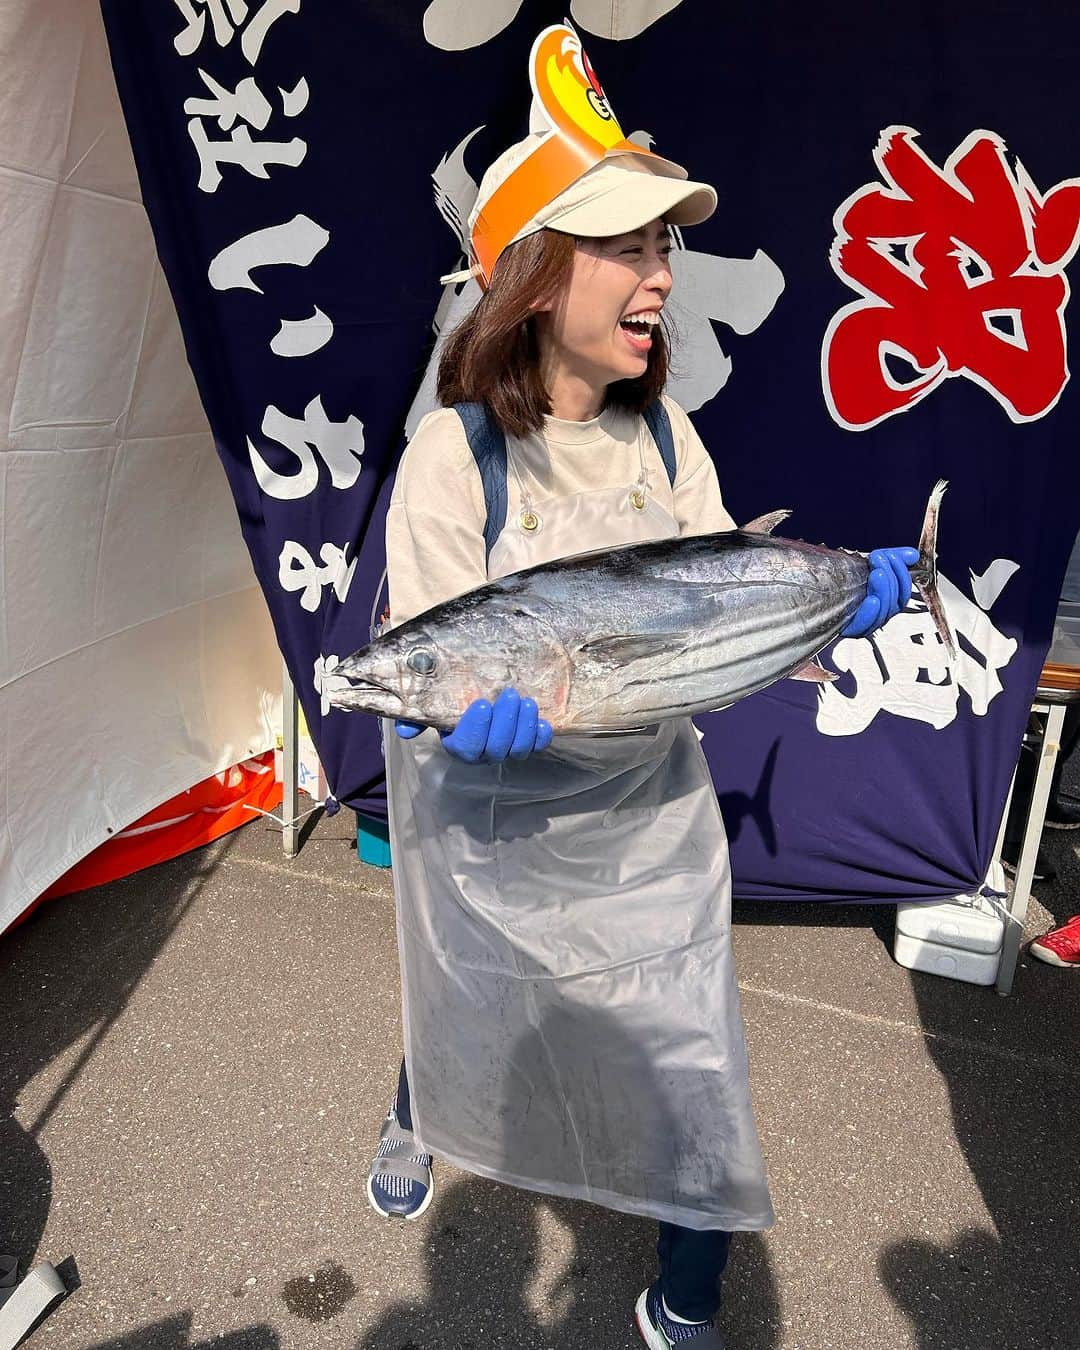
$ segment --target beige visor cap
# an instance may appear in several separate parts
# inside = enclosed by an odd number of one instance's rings
[[[515,234],[511,243],[545,228],[582,237],[607,237],[636,230],[659,218],[678,226],[698,224],[714,214],[718,194],[710,185],[689,180],[682,166],[654,154],[612,151],[537,211]],[[470,233],[492,197],[515,169],[536,150],[545,137],[542,133],[529,135],[499,156],[485,172],[469,222]]]

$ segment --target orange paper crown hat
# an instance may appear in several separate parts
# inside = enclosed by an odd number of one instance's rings
[[[533,95],[530,126],[538,143],[481,204],[472,223],[470,242],[475,272],[486,287],[499,255],[543,208],[605,158],[629,154],[654,162],[657,171],[671,177],[687,178],[685,169],[626,139],[578,37],[568,22],[548,27],[537,36],[530,54],[530,79]]]

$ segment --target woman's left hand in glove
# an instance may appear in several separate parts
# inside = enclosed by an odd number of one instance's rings
[[[909,568],[919,561],[918,549],[911,547],[877,548],[869,553],[870,571],[866,595],[856,612],[839,636],[844,637],[865,637],[881,627],[905,607],[911,595],[912,585]]]
[[[551,724],[539,716],[535,699],[521,697],[515,689],[507,688],[491,703],[486,700],[475,700],[464,712],[456,727],[451,732],[440,732],[444,749],[454,757],[467,763],[500,762],[508,758],[521,759],[550,745],[553,735]],[[398,720],[395,725],[398,736],[410,740],[426,728],[418,724]]]

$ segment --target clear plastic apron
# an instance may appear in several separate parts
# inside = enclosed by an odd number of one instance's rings
[[[407,1059],[415,1133],[424,1148],[473,1173],[545,1193],[574,1197],[693,1228],[762,1229],[773,1219],[750,1101],[748,1067],[731,951],[729,866],[725,834],[711,778],[689,719],[615,737],[558,736],[550,749],[521,762],[469,766],[447,755],[433,730],[405,743],[386,727],[385,744]],[[678,523],[648,495],[644,471],[637,484],[555,499],[534,509],[525,491],[488,559],[491,578],[583,549],[675,537]]]

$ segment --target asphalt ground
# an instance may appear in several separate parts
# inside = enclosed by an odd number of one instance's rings
[[[550,1201],[439,1167],[436,1200],[419,1223],[387,1223],[367,1209],[363,1183],[400,1054],[398,988],[390,874],[357,863],[349,811],[321,821],[295,861],[282,858],[279,836],[261,820],[208,848],[108,886],[50,903],[0,941],[0,1250],[68,1265],[81,1285],[30,1338],[42,1350],[412,1350],[623,1349],[636,1345],[631,1306],[653,1272],[653,1225],[583,1204]],[[1080,975],[1023,957],[1012,997],[903,969],[891,961],[892,909],[738,905],[735,939],[757,1114],[779,1222],[769,1233],[735,1238],[721,1321],[733,1350],[1022,1350],[1080,1346],[1080,1055]],[[1037,885],[1028,928],[1036,933],[1080,910],[1080,831],[1045,834],[1060,871],[1056,883]]]

